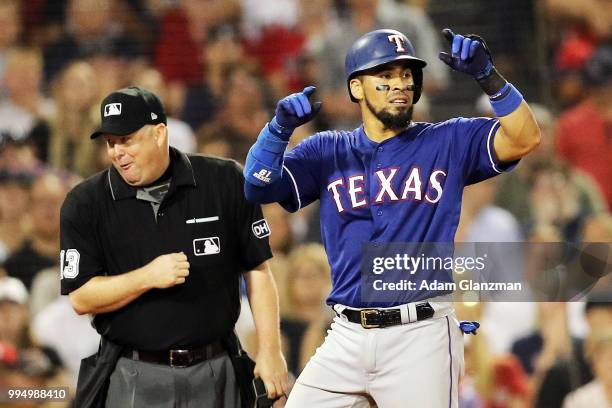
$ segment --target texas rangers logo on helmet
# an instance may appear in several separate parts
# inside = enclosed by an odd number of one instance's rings
[[[388,36],[388,38],[389,42],[394,43],[395,43],[396,47],[396,51],[397,53],[406,52],[406,50],[403,45],[404,45],[404,37],[401,35],[397,34],[393,34]]]

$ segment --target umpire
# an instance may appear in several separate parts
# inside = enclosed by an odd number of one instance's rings
[[[259,206],[248,203],[243,197],[243,178],[239,166],[230,160],[185,154],[169,146],[165,112],[157,95],[138,87],[129,87],[112,93],[103,100],[101,107],[101,126],[90,138],[104,137],[112,166],[77,185],[67,196],[61,211],[61,293],[68,296],[77,314],[93,314],[93,324],[104,339],[98,356],[104,356],[109,343],[118,351],[106,374],[111,377],[105,402],[107,407],[235,407],[240,405],[240,396],[232,363],[225,346],[233,331],[240,309],[240,277],[244,276],[257,330],[259,349],[255,369],[266,385],[271,398],[286,392],[287,370],[280,348],[277,291],[266,261],[271,255],[268,241],[269,229]],[[87,374],[96,382],[105,374],[98,358],[98,371]]]

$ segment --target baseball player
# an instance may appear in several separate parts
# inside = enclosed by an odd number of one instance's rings
[[[320,199],[322,237],[331,267],[333,286],[327,301],[337,313],[325,340],[299,376],[287,403],[287,407],[362,407],[374,402],[380,407],[458,407],[458,379],[463,366],[463,338],[448,295],[440,296],[428,291],[416,291],[410,303],[363,301],[360,276],[361,244],[397,242],[453,242],[459,218],[463,188],[511,169],[540,142],[540,133],[534,117],[518,90],[498,73],[484,39],[474,35],[457,35],[445,28],[442,33],[450,43],[450,52],[441,52],[439,58],[453,69],[471,76],[489,96],[496,118],[457,118],[439,123],[414,123],[411,119],[413,106],[420,99],[426,62],[417,57],[406,35],[394,30],[377,30],[361,36],[348,51],[345,66],[349,96],[360,107],[363,125],[352,131],[327,131],[314,134],[285,155],[285,148],[294,129],[311,120],[321,108],[321,103],[308,100],[316,89],[308,87],[279,101],[273,118],[263,129],[249,152],[244,170],[246,199],[260,203],[278,202],[289,211],[295,211]]]

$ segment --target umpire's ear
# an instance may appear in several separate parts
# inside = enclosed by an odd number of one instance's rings
[[[364,97],[362,84],[360,79],[358,78],[354,78],[350,80],[349,84],[351,95],[351,96],[359,101],[363,100]]]
[[[168,131],[167,127],[164,123],[155,124],[152,130],[153,136],[156,142],[159,147],[165,147],[165,146],[168,142]]]

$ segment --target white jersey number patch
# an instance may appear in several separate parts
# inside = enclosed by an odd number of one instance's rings
[[[60,254],[60,266],[61,264],[60,277],[61,279],[66,278],[74,279],[79,273],[79,269],[80,253],[75,249],[69,249],[67,250],[62,250]]]

